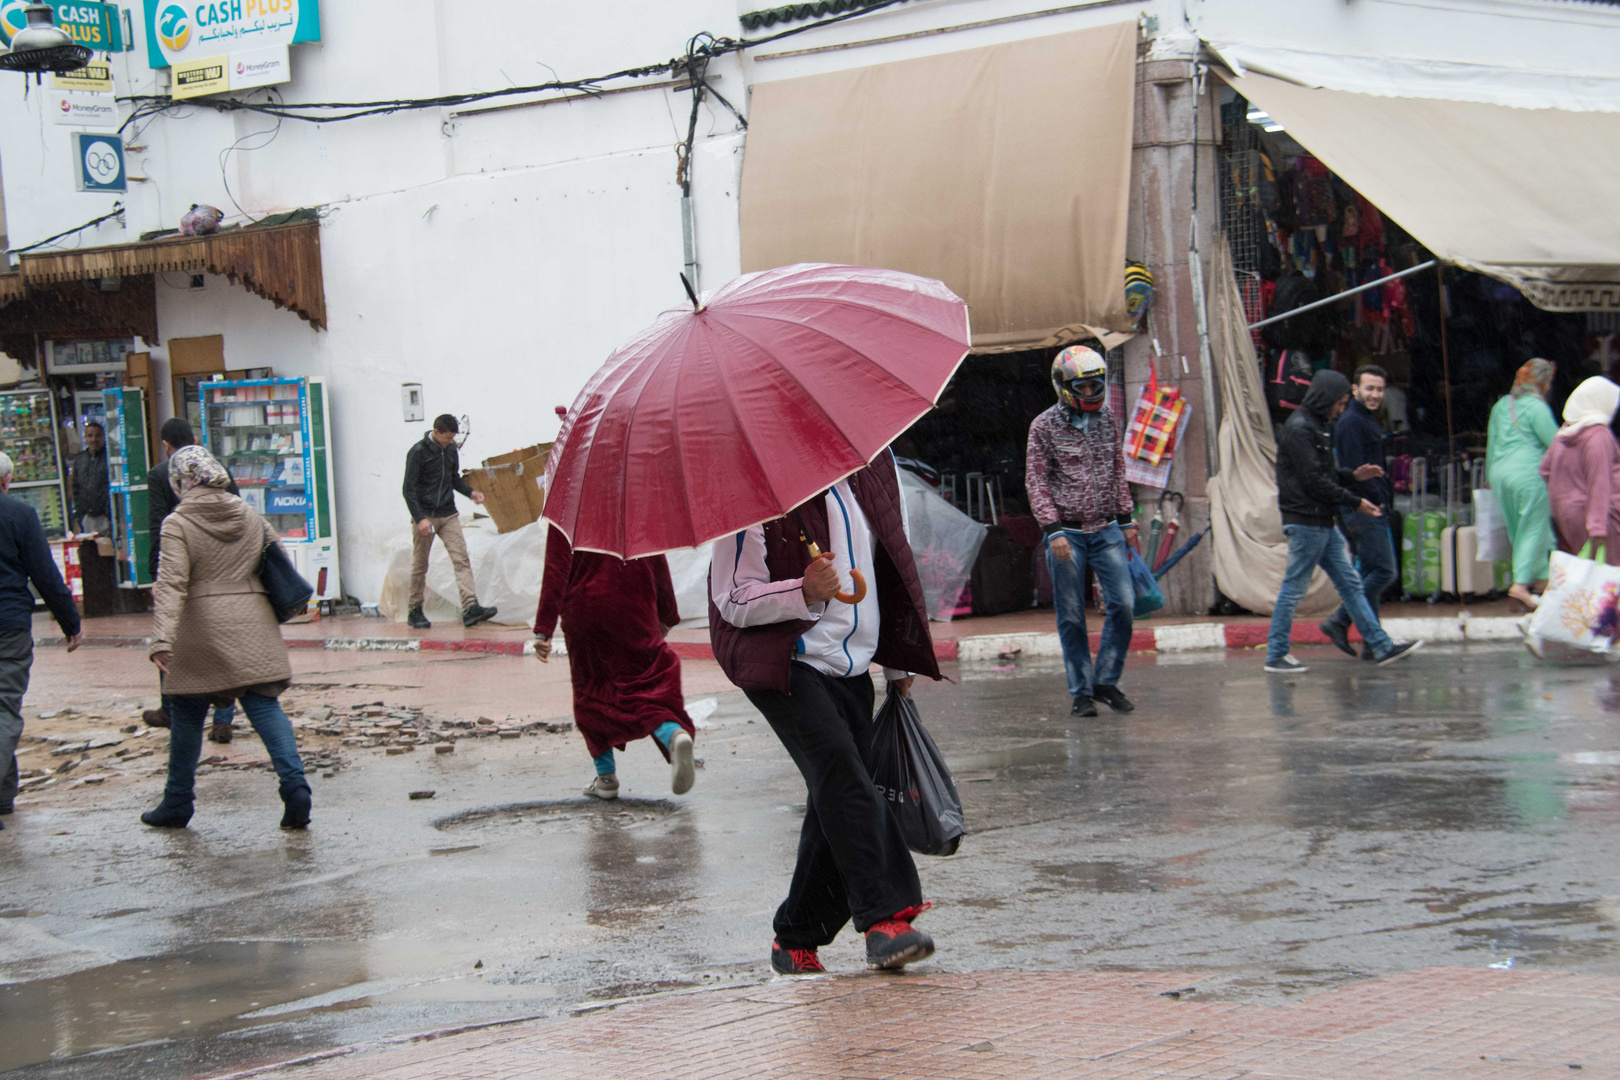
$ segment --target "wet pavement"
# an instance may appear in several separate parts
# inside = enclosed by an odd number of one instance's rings
[[[1030,664],[952,668],[960,683],[918,687],[922,713],[956,773],[972,834],[953,858],[918,860],[940,953],[917,971],[939,979],[977,971],[1198,973],[1199,1002],[1264,1006],[1432,966],[1620,976],[1615,920],[1620,810],[1620,684],[1607,668],[1549,668],[1508,647],[1430,647],[1403,665],[1373,669],[1325,649],[1300,650],[1313,671],[1287,679],[1262,673],[1260,652],[1133,658],[1123,682],[1139,711],[1074,721],[1056,667]],[[670,798],[663,760],[645,744],[620,757],[627,799],[602,805],[578,798],[590,765],[573,733],[461,741],[449,755],[350,747],[334,776],[315,778],[315,824],[308,834],[281,834],[273,778],[255,768],[204,772],[192,828],[178,834],[144,829],[134,820],[162,785],[146,766],[95,788],[25,796],[0,843],[0,1068],[23,1076],[204,1075],[396,1035],[507,1018],[562,1015],[581,1005],[662,990],[753,985],[768,978],[769,919],[789,871],[805,791],[784,752],[740,694],[722,692],[712,664],[688,664],[688,696],[714,700],[697,745],[705,764],[692,795]],[[400,657],[319,652],[296,658],[311,701],[342,707],[376,701],[456,712],[458,699],[535,701],[531,716],[566,717],[565,671],[512,656]],[[92,697],[105,711],[144,691],[124,649],[41,659],[26,713]],[[833,971],[861,969],[860,943],[848,932],[822,955]]]

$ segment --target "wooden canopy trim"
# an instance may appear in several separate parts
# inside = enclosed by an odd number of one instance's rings
[[[155,276],[148,274],[125,277],[119,290],[105,293],[89,284],[77,282],[31,288],[25,297],[0,308],[0,350],[29,365],[36,363],[36,342],[48,339],[127,337],[139,336],[150,344],[159,341],[156,309]]]
[[[292,310],[317,329],[326,329],[327,316],[317,220],[283,225],[244,228],[200,237],[167,237],[143,243],[23,255],[19,277],[24,287],[175,271],[216,273],[281,307]],[[0,282],[0,303],[8,295]]]
[[[20,273],[12,273],[0,274],[0,307],[26,297],[26,288]]]

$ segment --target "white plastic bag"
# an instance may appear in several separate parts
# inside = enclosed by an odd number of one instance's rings
[[[543,574],[546,531],[544,520],[501,535],[487,516],[461,520],[479,603],[499,608],[496,625],[525,625],[533,620]],[[432,545],[425,583],[424,612],[430,620],[451,621],[460,617],[460,599],[449,555],[443,543],[437,540]],[[408,612],[413,540],[408,528],[402,528],[393,542],[393,550],[379,600],[381,614],[394,621],[404,621]]]
[[[1489,563],[1511,559],[1511,545],[1504,515],[1493,491],[1488,488],[1474,488],[1473,493],[1474,522],[1478,543],[1476,561]]]
[[[1620,568],[1562,552],[1554,552],[1551,557],[1548,586],[1530,620],[1526,635],[1530,648],[1540,657],[1542,643],[1553,643],[1600,655],[1611,655],[1620,618]]]

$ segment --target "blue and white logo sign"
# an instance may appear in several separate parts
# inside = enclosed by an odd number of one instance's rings
[[[119,136],[80,132],[72,134],[72,144],[77,163],[77,190],[90,192],[125,192],[127,188],[122,142]]]
[[[0,43],[9,47],[11,37],[26,26],[25,8],[32,0],[0,0]]]
[[[320,40],[319,0],[154,0],[144,0],[148,62],[155,69],[189,61],[230,55],[249,50]]]

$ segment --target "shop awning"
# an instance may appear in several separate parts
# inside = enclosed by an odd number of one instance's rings
[[[175,271],[216,273],[283,308],[290,309],[320,330],[327,326],[318,221],[309,220],[286,224],[248,227],[200,237],[172,236],[141,243],[23,255],[20,259],[20,279],[26,288],[115,277],[129,277]]]
[[[1119,331],[1129,329],[1123,290],[1137,32],[1135,22],[753,86],[741,196],[742,269],[756,270],[805,261],[881,266],[938,278],[968,301],[977,347],[1033,345],[1082,323]]]
[[[1250,70],[1225,77],[1237,92],[1264,111],[1312,154],[1444,261],[1509,282],[1540,308],[1557,311],[1620,310],[1620,177],[1620,112],[1517,107],[1483,102],[1380,95],[1300,85]]]

